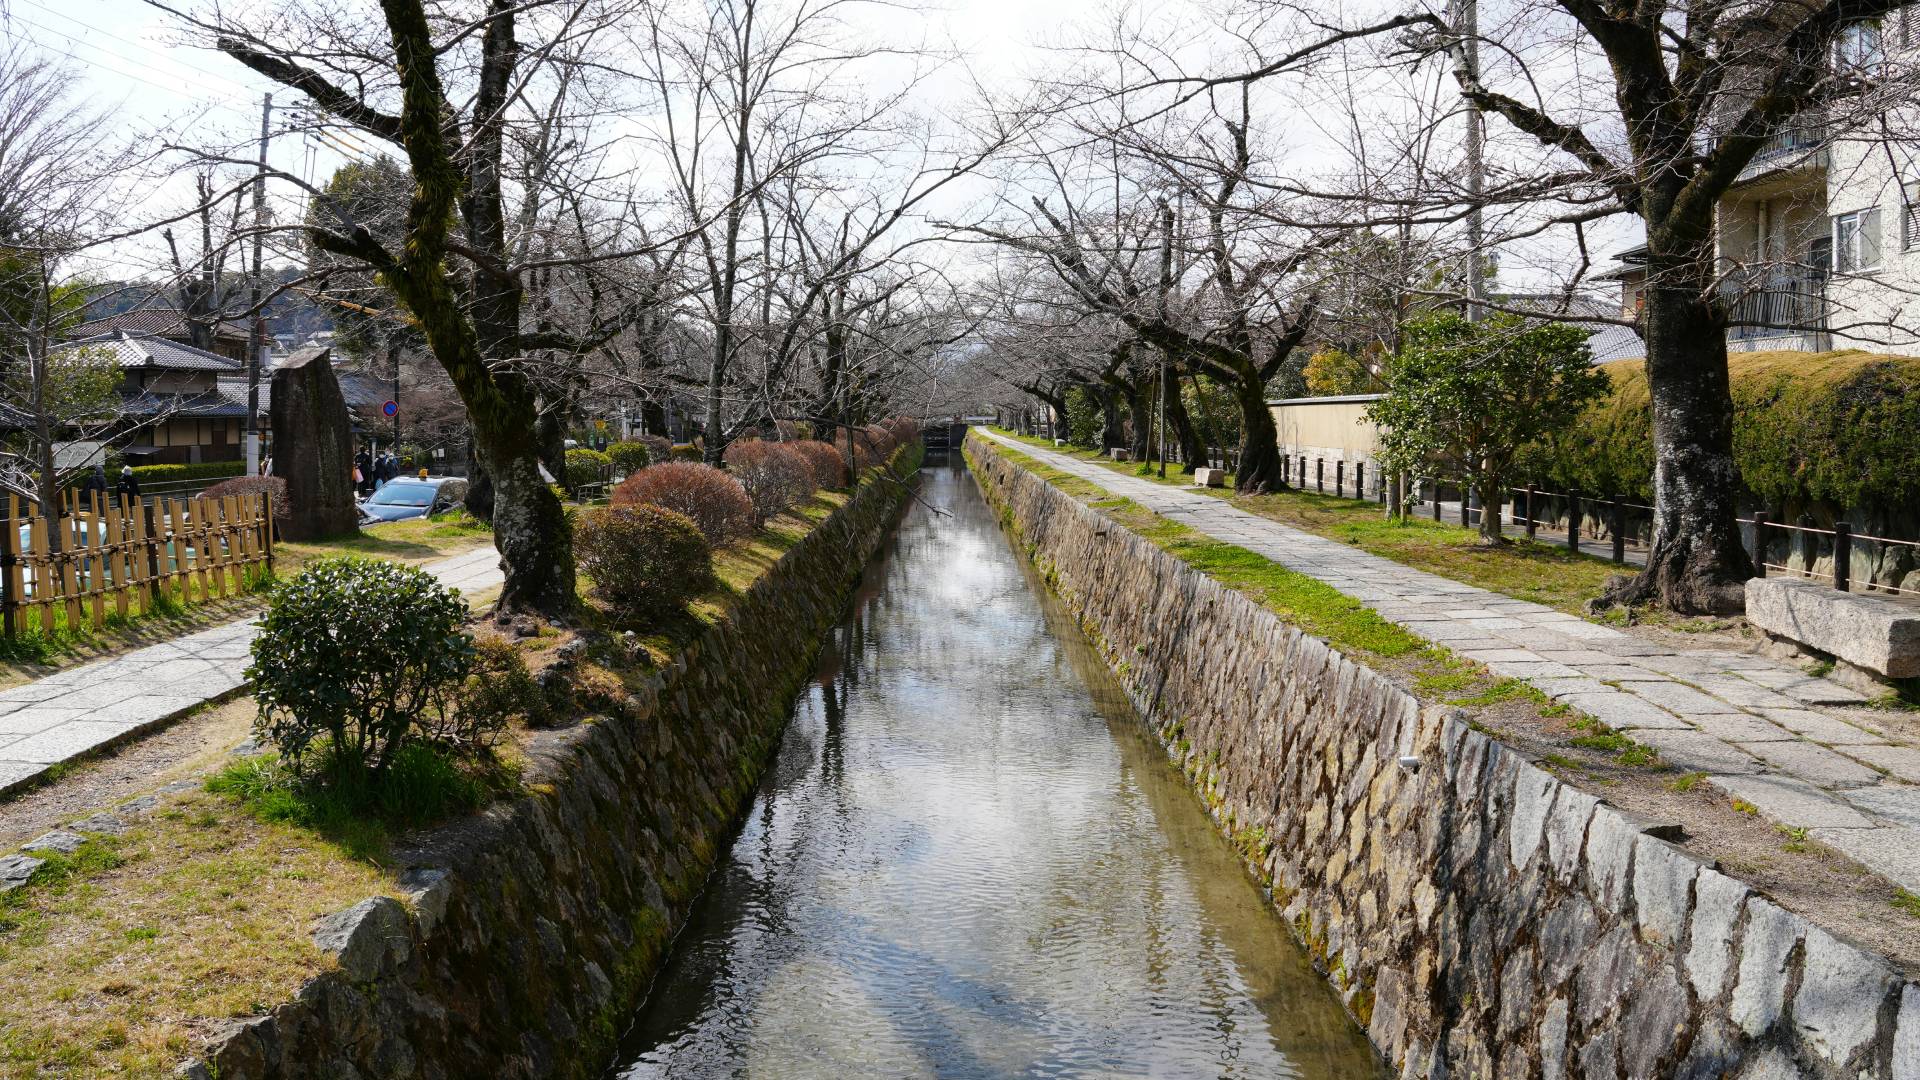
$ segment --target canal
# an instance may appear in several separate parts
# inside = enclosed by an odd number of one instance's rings
[[[914,504],[833,634],[744,825],[695,908],[624,1040],[615,1078],[1084,1076],[1373,1078],[1384,1075],[1374,1055],[1142,725],[1093,650],[1007,541],[958,457],[929,460]]]

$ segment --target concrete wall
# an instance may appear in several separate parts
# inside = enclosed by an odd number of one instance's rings
[[[1052,488],[975,438],[967,444],[980,486],[1098,646],[1224,831],[1241,849],[1300,939],[1399,1076],[1556,1080],[1560,1078],[1920,1078],[1920,987],[1905,983],[1884,960],[1853,947],[1650,834],[1623,813],[1568,785],[1478,731],[1457,711],[1425,706],[1403,687],[1335,651]]]
[[[1377,428],[1363,416],[1368,405],[1378,399],[1378,395],[1355,395],[1336,397],[1286,399],[1268,403],[1276,425],[1281,456],[1289,458],[1297,471],[1302,454],[1307,458],[1306,484],[1312,485],[1317,460],[1325,460],[1325,483],[1329,493],[1334,489],[1336,462],[1347,462],[1347,483],[1351,491],[1353,462],[1366,462],[1368,492],[1375,490],[1378,478],[1374,474],[1378,447]]]
[[[617,1039],[751,797],[784,727],[792,697],[812,674],[814,657],[873,551],[889,532],[907,495],[899,484],[868,483],[850,504],[814,530],[756,582],[732,612],[608,714],[567,729],[534,733],[525,780],[530,794],[436,831],[397,855],[413,903],[375,897],[323,921],[314,938],[339,964],[263,1017],[235,1024],[180,1075],[208,1080],[291,1080],[593,1077],[603,1074]]]

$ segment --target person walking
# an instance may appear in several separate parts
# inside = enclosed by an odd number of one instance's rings
[[[138,505],[141,500],[141,489],[137,478],[131,466],[123,465],[116,488],[116,493],[130,505]]]
[[[103,464],[95,464],[82,488],[83,500],[97,509],[105,503],[109,488]]]
[[[372,458],[366,448],[362,447],[354,459],[354,478],[356,486],[360,493],[364,497],[372,492],[374,483]]]

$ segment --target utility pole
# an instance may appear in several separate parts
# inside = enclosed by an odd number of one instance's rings
[[[245,458],[247,475],[259,475],[262,440],[259,425],[259,387],[263,355],[266,348],[266,327],[264,313],[261,309],[264,233],[266,227],[265,184],[272,104],[270,94],[264,94],[263,101],[258,163],[253,193],[255,226],[253,241],[250,304],[253,320],[247,368],[248,382]]]
[[[1166,476],[1166,403],[1168,388],[1166,377],[1166,351],[1161,348],[1157,375],[1158,391],[1158,478],[1164,480]]]
[[[1478,106],[1467,100],[1465,151],[1469,211],[1467,219],[1468,261],[1466,269],[1467,315],[1470,321],[1479,321],[1485,314],[1484,248],[1485,244],[1483,209],[1485,177],[1484,148],[1484,118]],[[1477,0],[1453,0],[1455,7],[1454,31],[1461,45],[1455,59],[1463,68],[1470,85],[1479,86],[1477,11]]]

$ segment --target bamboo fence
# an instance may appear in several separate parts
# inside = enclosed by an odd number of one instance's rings
[[[67,627],[105,626],[110,611],[124,619],[136,602],[141,612],[151,611],[158,595],[184,602],[203,601],[241,592],[256,569],[271,571],[274,550],[270,498],[265,494],[155,499],[149,502],[70,491],[62,494],[62,514],[55,519],[41,514],[35,502],[7,494],[7,519],[0,527],[0,621],[8,638],[23,631],[53,632],[63,612]]]

